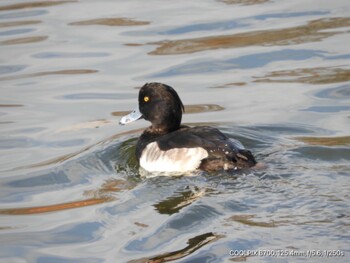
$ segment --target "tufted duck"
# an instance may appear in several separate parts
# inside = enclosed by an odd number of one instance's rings
[[[147,83],[139,90],[138,104],[138,108],[122,118],[119,123],[123,125],[142,118],[151,122],[152,125],[144,131],[137,142],[136,151],[136,155],[141,167],[150,172],[187,172],[197,170],[213,171],[222,169],[227,170],[234,170],[246,168],[254,166],[256,162],[254,157],[250,151],[246,150],[240,142],[229,138],[215,128],[206,126],[190,127],[181,125],[182,114],[184,110],[184,106],[176,91],[171,87],[167,85],[159,83]]]

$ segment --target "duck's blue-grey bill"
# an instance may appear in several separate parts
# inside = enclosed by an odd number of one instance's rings
[[[128,124],[141,118],[142,118],[142,115],[139,110],[138,107],[137,108],[127,115],[122,117],[119,122],[119,125],[123,125]]]

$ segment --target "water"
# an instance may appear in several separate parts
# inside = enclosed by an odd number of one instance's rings
[[[350,99],[349,38],[350,8],[348,1],[192,1],[163,2],[157,1],[80,1],[0,1],[0,77],[1,87],[0,110],[0,257],[2,262],[225,262],[237,261],[268,262],[310,261],[314,261],[349,262],[349,252]],[[150,81],[164,82],[177,90],[186,107],[185,123],[192,125],[209,125],[217,127],[230,137],[238,139],[255,154],[259,161],[267,164],[267,169],[230,174],[221,172],[210,174],[199,172],[192,176],[143,178],[140,174],[134,152],[137,138],[148,123],[143,121],[127,126],[117,126],[120,117],[135,107],[139,87]]]

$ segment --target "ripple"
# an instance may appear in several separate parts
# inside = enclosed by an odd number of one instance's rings
[[[310,145],[314,145],[333,146],[350,145],[350,136],[341,136],[337,137],[295,137],[294,139]]]
[[[184,191],[177,193],[172,196],[165,199],[154,205],[155,209],[161,214],[167,214],[172,215],[170,214],[178,213],[181,209],[190,205],[197,200],[204,196],[204,191],[197,189],[197,191],[190,190],[188,191]]]
[[[35,31],[35,29],[28,28],[26,29],[17,29],[4,31],[0,32],[0,36],[8,36],[12,35],[23,34]]]
[[[334,113],[343,111],[347,111],[350,110],[350,106],[336,106],[330,105],[332,106],[312,106],[305,109],[300,110],[303,111],[316,112],[321,113]]]
[[[31,56],[35,58],[47,59],[66,58],[84,58],[99,57],[103,57],[110,56],[110,53],[104,52],[40,52],[42,53],[38,53]]]
[[[153,29],[149,30],[135,30],[127,32],[123,32],[122,34],[131,36],[150,35],[177,35],[190,33],[202,31],[222,31],[236,29],[241,28],[245,28],[251,25],[251,20],[264,20],[276,18],[285,18],[305,16],[311,16],[324,15],[330,13],[323,11],[311,11],[309,12],[293,12],[275,13],[271,13],[260,15],[246,17],[238,19],[220,21],[216,22],[202,23],[197,23],[165,30],[157,30],[159,31]],[[130,43],[125,45],[131,45]]]
[[[271,1],[269,0],[217,0],[226,4],[233,4],[250,5],[263,4]]]
[[[297,50],[291,49],[285,49],[271,52],[257,53],[250,55],[239,56],[239,57],[222,60],[204,60],[200,62],[190,62],[176,66],[170,68],[159,73],[153,74],[147,77],[165,77],[183,75],[188,74],[192,74],[215,73],[235,69],[247,69],[263,67],[269,64],[274,62],[285,61],[302,61],[313,58],[320,57],[322,58],[325,57],[326,52],[318,50],[302,49]]]
[[[320,160],[330,162],[345,160],[350,161],[350,148],[348,147],[337,147],[335,148],[323,146],[314,145],[316,146],[309,146],[297,147],[299,148],[293,150],[293,152],[297,153],[304,158],[314,160]]]
[[[243,224],[254,227],[263,227],[272,228],[288,224],[290,221],[287,220],[283,221],[273,221],[267,222],[252,220],[257,216],[255,215],[250,215],[245,214],[241,215],[236,215],[232,216],[227,220],[232,221],[230,220]]]
[[[28,148],[41,146],[55,148],[69,147],[81,145],[85,142],[85,139],[76,139],[57,141],[44,142],[40,140],[37,140],[26,137],[23,137],[11,138],[10,137],[5,139],[0,139],[0,149],[5,149],[24,148]]]
[[[43,15],[48,14],[48,11],[46,10],[33,10],[29,11],[13,12],[10,13],[0,14],[0,19],[11,19],[18,18],[22,19],[25,17],[39,16]],[[16,21],[15,21],[16,23],[18,22]]]
[[[221,111],[225,109],[225,108],[219,105],[215,104],[194,104],[192,105],[185,105],[185,112],[186,114],[201,113],[208,112]]]
[[[70,3],[78,2],[79,1],[71,0],[67,0],[63,1],[50,1],[34,2],[30,2],[20,3],[2,6],[0,6],[0,11],[16,10],[21,9],[37,8],[46,7]]]
[[[4,22],[0,22],[0,28],[7,27],[13,27],[26,25],[30,25],[42,23],[42,21],[38,20],[29,20],[25,21],[18,21]]]
[[[157,262],[168,262],[180,259],[192,254],[202,247],[212,242],[214,242],[221,238],[225,237],[222,235],[215,234],[211,232],[203,234],[202,234],[189,239],[187,242],[188,245],[184,248],[182,249],[153,256],[150,257],[133,260],[128,261],[128,263],[136,263]]]
[[[96,100],[94,99],[105,100],[117,100],[130,99],[135,97],[135,95],[134,94],[122,93],[80,93],[76,94],[70,94],[58,97],[56,98],[60,98],[74,100],[91,99]],[[112,115],[117,116],[117,115],[112,114]]]
[[[17,75],[13,76],[5,77],[0,78],[0,81],[15,80],[24,78],[37,77],[52,75],[67,75],[86,74],[91,74],[99,72],[97,71],[99,70],[85,69],[68,69],[66,70],[50,71],[44,72],[40,72],[28,74]]]
[[[25,105],[19,104],[0,104],[0,107],[22,107]]]
[[[8,40],[0,41],[0,45],[13,45],[24,44],[40,42],[44,41],[48,39],[48,36],[34,36],[30,37],[26,37],[13,39]]]
[[[349,99],[350,97],[350,85],[346,84],[335,88],[331,88],[320,91],[315,94],[315,96],[322,98],[327,98],[340,100],[345,99]]]
[[[275,82],[286,83],[291,83],[296,82],[296,83],[319,84],[327,84],[332,83],[345,82],[350,81],[350,69],[341,68],[335,67],[319,67],[315,68],[302,68],[287,70],[276,71],[269,73],[262,77],[253,77],[257,79],[253,82],[262,82],[271,83]]]
[[[99,19],[94,19],[81,21],[73,22],[69,23],[69,25],[78,26],[100,25],[111,26],[132,26],[147,25],[151,23],[148,21],[140,21],[134,20],[127,18],[101,18]]]
[[[20,215],[39,214],[43,213],[54,212],[70,209],[74,209],[99,204],[112,201],[112,199],[106,198],[104,199],[90,199],[75,201],[73,201],[65,203],[34,207],[14,208],[4,209],[0,209],[0,214],[13,215]]]
[[[151,55],[167,55],[186,54],[208,50],[223,48],[235,48],[256,45],[264,46],[275,45],[290,45],[304,43],[321,41],[323,39],[342,33],[338,31],[330,31],[329,29],[332,29],[349,26],[350,24],[350,18],[344,17],[336,17],[334,18],[326,18],[310,21],[306,25],[288,28],[268,30],[255,31],[230,35],[226,35],[203,37],[190,39],[170,40],[147,43],[150,45],[158,45],[159,47],[149,53]],[[326,32],[322,30],[328,29],[329,30]]]
[[[22,70],[26,68],[27,67],[29,66],[25,65],[0,65],[0,75],[4,74],[8,74],[17,72]]]

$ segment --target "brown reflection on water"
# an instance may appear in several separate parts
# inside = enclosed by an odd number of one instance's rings
[[[218,1],[223,2],[227,4],[236,4],[249,5],[262,4],[268,2],[270,2],[270,0],[220,0]]]
[[[112,121],[110,120],[102,119],[98,119],[100,120],[96,120],[85,122],[80,123],[64,127],[56,131],[57,133],[64,132],[78,131],[84,129],[98,128],[112,123]]]
[[[197,189],[196,191],[185,191],[177,194],[159,202],[159,203],[155,204],[154,206],[159,213],[162,214],[168,214],[170,215],[179,212],[182,208],[186,207],[201,198],[205,193],[205,192],[206,191]]]
[[[49,36],[31,36],[33,37],[28,37],[20,38],[5,40],[0,42],[0,45],[12,45],[23,44],[39,42],[44,41],[49,38],[47,37]]]
[[[15,215],[20,215],[37,214],[50,212],[54,212],[64,210],[77,208],[94,205],[111,201],[113,201],[113,199],[109,197],[107,198],[94,198],[83,200],[68,202],[66,203],[56,204],[44,206],[28,207],[20,208],[0,209],[0,214]]]
[[[136,183],[137,182],[120,179],[108,179],[99,189],[86,191],[84,192],[84,196],[89,197],[93,199],[98,199],[115,200],[115,199],[111,194],[111,193],[120,192],[125,190],[129,190],[133,189],[136,185]]]
[[[166,55],[185,54],[208,50],[223,48],[235,48],[256,45],[266,46],[277,45],[291,45],[303,43],[319,41],[326,38],[343,32],[337,31],[338,32],[322,31],[326,30],[350,26],[350,18],[346,17],[336,17],[334,18],[326,18],[310,21],[305,25],[288,28],[269,30],[262,30],[236,34],[204,37],[190,39],[170,40],[147,43],[153,45],[159,45],[159,47],[149,53],[151,55]]]
[[[350,145],[350,136],[340,136],[338,137],[295,137],[294,139],[310,145],[314,145],[331,146],[343,146]]]
[[[317,68],[307,68],[287,70],[275,71],[268,74],[262,77],[254,77],[257,78],[254,82],[287,82],[285,83],[293,82],[313,84],[325,84],[343,82],[350,81],[350,69],[337,68],[331,67],[319,67]]]
[[[191,114],[196,113],[210,112],[217,111],[221,111],[225,109],[225,108],[219,105],[213,104],[195,104],[191,105],[185,105],[185,113]]]
[[[86,191],[84,192],[84,196],[88,197],[87,199],[57,204],[42,206],[30,207],[18,208],[0,209],[0,214],[15,215],[19,215],[38,214],[42,213],[53,212],[70,209],[78,208],[82,207],[95,205],[107,202],[115,201],[116,199],[112,194],[112,193],[130,190],[136,186],[136,182],[129,181],[121,179],[108,179],[99,189]]]
[[[130,113],[131,111],[132,110],[128,111],[119,111],[111,112],[112,117],[113,116],[115,116],[119,117],[124,116]]]
[[[147,258],[142,258],[134,260],[128,261],[128,263],[153,263],[168,262],[180,259],[185,257],[193,253],[202,247],[212,242],[216,241],[225,236],[216,234],[210,232],[200,235],[199,235],[189,239],[187,243],[188,245],[184,248],[183,249],[170,252],[154,256]]]
[[[130,26],[147,25],[151,23],[147,21],[140,21],[134,20],[127,18],[99,18],[101,19],[96,19],[88,20],[73,22],[69,23],[69,25],[76,25],[81,26],[92,25],[96,25],[115,26]]]
[[[69,69],[71,70],[66,70],[52,71],[42,72],[27,74],[17,75],[5,77],[0,78],[0,81],[10,80],[23,79],[21,78],[37,77],[51,75],[67,75],[84,74],[88,74],[97,73],[98,71],[99,70],[83,69]]]
[[[38,20],[28,20],[24,21],[18,21],[4,22],[0,23],[0,28],[7,27],[12,27],[19,26],[30,25],[42,23],[42,21]]]
[[[233,221],[241,223],[245,225],[257,227],[264,227],[271,228],[283,225],[290,222],[288,220],[280,221],[273,221],[265,222],[252,220],[255,218],[255,215],[249,215],[243,214],[245,215],[236,215],[232,216],[227,220],[229,221]]]
[[[233,83],[228,83],[223,85],[211,87],[214,88],[226,88],[231,87],[244,86],[248,84],[245,82],[231,82]]]
[[[19,104],[0,104],[0,107],[22,107],[25,105]]]
[[[16,10],[21,9],[36,8],[53,6],[68,3],[79,2],[75,0],[67,0],[65,1],[51,1],[33,2],[28,2],[13,4],[12,5],[0,6],[0,11]]]

